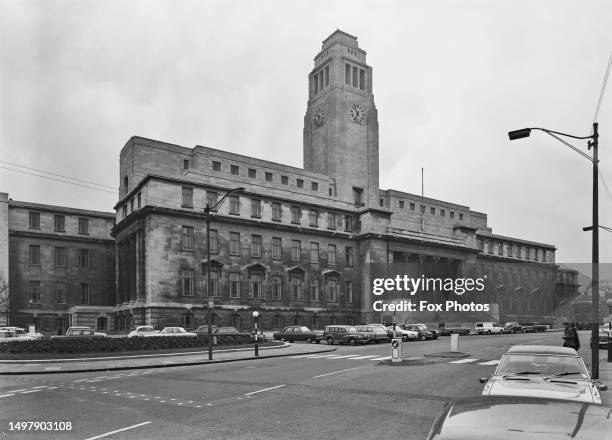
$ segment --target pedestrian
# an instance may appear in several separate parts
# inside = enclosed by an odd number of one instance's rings
[[[575,323],[572,322],[570,325],[571,331],[572,329],[573,343],[573,347],[577,352],[580,348],[580,342],[577,330],[575,326]]]
[[[565,322],[564,325],[565,326],[563,338],[564,341],[563,346],[573,348],[578,351],[580,344],[577,332],[574,323]]]

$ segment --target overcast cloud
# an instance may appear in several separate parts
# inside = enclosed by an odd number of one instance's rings
[[[591,134],[594,115],[612,45],[612,3],[605,1],[328,1],[0,1],[0,160],[115,187],[119,185],[119,152],[130,136],[137,135],[192,147],[198,144],[301,167],[303,119],[307,100],[307,76],[324,39],[337,28],[356,36],[374,70],[374,93],[380,121],[381,187],[421,193],[421,166],[425,169],[425,196],[466,205],[487,215],[494,233],[557,245],[558,262],[589,262],[591,257],[591,234],[581,230],[591,224],[591,163],[544,133],[533,133],[531,138],[509,143],[507,131],[533,125],[583,136]],[[0,168],[0,190],[19,200],[111,211],[118,195],[84,188]],[[612,90],[608,90],[599,114],[601,175],[612,187]],[[612,194],[600,184],[600,224],[612,227]],[[601,261],[612,262],[612,233],[601,231]],[[586,142],[577,141],[573,144],[586,150]]]

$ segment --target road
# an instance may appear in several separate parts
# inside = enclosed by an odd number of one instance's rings
[[[101,373],[57,374],[0,377],[0,438],[33,439],[265,439],[360,439],[383,438],[424,439],[438,411],[450,398],[479,395],[482,387],[477,378],[491,375],[501,355],[512,345],[523,343],[560,345],[561,333],[548,333],[460,337],[460,349],[471,356],[459,360],[428,358],[430,363],[399,367],[380,364],[379,359],[390,355],[389,344],[350,347],[341,345],[332,353],[207,365]],[[10,430],[10,421],[46,421],[71,422],[71,431],[19,432]],[[450,338],[444,336],[441,340],[409,343],[410,355],[415,357],[449,350]],[[582,336],[583,345],[589,339],[586,331]],[[589,361],[589,353],[583,352],[584,361]]]

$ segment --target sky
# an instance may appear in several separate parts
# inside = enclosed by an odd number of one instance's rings
[[[112,212],[119,184],[119,152],[131,136],[136,135],[190,147],[204,145],[302,168],[302,132],[307,101],[307,78],[323,40],[338,28],[357,37],[373,71],[373,92],[380,122],[380,187],[421,194],[421,171],[424,167],[424,196],[469,206],[473,210],[486,213],[493,233],[556,245],[559,263],[586,263],[591,261],[591,233],[581,229],[592,224],[592,163],[543,132],[533,132],[530,138],[509,142],[507,131],[527,127],[538,127],[589,137],[612,48],[612,3],[607,1],[438,0],[422,1],[316,1],[256,0],[184,1],[0,0],[0,191],[17,200]],[[612,79],[597,116],[600,127],[600,224],[612,227]],[[600,261],[612,263],[612,232],[600,231]],[[88,182],[78,186],[40,177],[41,171]],[[586,141],[570,140],[573,145],[587,153]]]

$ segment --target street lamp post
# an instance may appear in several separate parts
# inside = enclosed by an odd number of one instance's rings
[[[213,345],[212,326],[214,303],[210,288],[211,284],[210,269],[211,252],[210,249],[210,224],[218,210],[230,194],[244,191],[244,187],[240,187],[228,191],[212,208],[207,201],[203,214],[206,222],[206,248],[207,252],[206,269],[206,292],[208,296],[208,356],[209,360],[213,360]]]
[[[259,315],[258,311],[253,311],[252,315],[254,319],[254,329],[255,333],[254,338],[254,349],[255,357],[258,357],[258,348],[259,350],[258,343],[258,319]]]
[[[592,379],[599,379],[599,346],[598,342],[599,312],[599,236],[598,203],[598,122],[593,122],[593,134],[590,136],[580,137],[571,135],[542,128],[528,128],[512,131],[508,133],[510,140],[514,140],[529,137],[532,130],[537,130],[545,132],[587,159],[592,162],[593,168],[592,199],[592,225],[583,229],[592,231],[592,326],[591,341],[590,345],[592,354],[591,363]],[[593,139],[588,141],[588,149],[594,148],[592,157],[575,147],[559,136],[577,139]]]

